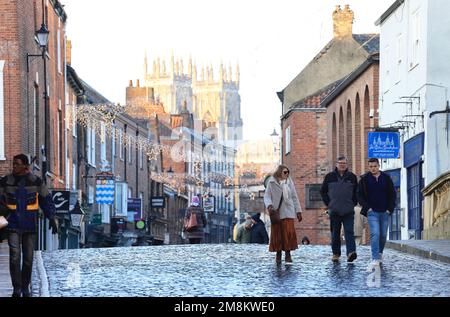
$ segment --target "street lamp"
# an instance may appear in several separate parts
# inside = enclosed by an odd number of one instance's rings
[[[277,163],[278,163],[280,158],[278,154],[278,148],[279,138],[279,134],[277,133],[275,127],[273,131],[270,135],[271,136],[274,148],[274,151],[277,156]]]
[[[46,54],[49,37],[49,31],[45,23],[45,17],[43,12],[43,21],[40,29],[35,32],[37,38],[42,51],[41,54],[27,54],[27,74],[29,71],[29,57],[42,57],[44,66],[44,117],[45,115],[44,122],[45,120],[44,129],[44,138],[45,138],[43,147],[41,148],[42,154],[42,177],[45,184],[47,183],[46,173],[48,168],[47,163],[47,153],[50,153],[49,148],[49,124],[50,124],[48,115],[49,113],[48,97],[47,84],[46,59],[45,52]]]
[[[85,214],[80,205],[78,199],[74,207],[70,212],[71,223],[73,227],[81,227],[82,222]]]

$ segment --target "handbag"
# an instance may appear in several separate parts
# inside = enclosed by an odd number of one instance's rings
[[[0,229],[2,229],[8,226],[8,222],[6,218],[4,216],[0,216]]]
[[[277,224],[281,222],[280,215],[280,210],[283,200],[283,194],[282,194],[278,208],[279,209],[273,210],[273,209],[269,211],[269,213],[271,224]]]
[[[186,231],[189,232],[194,230],[198,225],[197,218],[195,213],[191,213],[189,219],[185,219],[185,224],[184,226]]]

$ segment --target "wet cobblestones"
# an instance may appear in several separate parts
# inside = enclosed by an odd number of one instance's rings
[[[294,264],[290,266],[281,265],[277,267],[274,262],[274,254],[267,251],[267,246],[223,244],[221,245],[194,245],[68,250],[42,253],[45,268],[48,276],[50,296],[79,297],[172,296],[256,296],[260,297],[271,296],[289,297],[294,296],[354,296],[361,297],[394,296],[450,296],[450,265],[390,250],[385,251],[383,264],[380,273],[379,283],[369,284],[374,274],[366,271],[370,256],[370,247],[359,247],[357,260],[353,264],[349,264],[343,259],[338,265],[331,262],[331,252],[329,246],[302,246],[293,253]],[[34,288],[38,280],[33,279]]]

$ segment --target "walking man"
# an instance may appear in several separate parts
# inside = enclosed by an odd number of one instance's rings
[[[55,207],[50,193],[41,178],[32,174],[29,169],[29,161],[27,155],[20,154],[13,157],[13,172],[0,179],[0,193],[2,206],[1,210],[8,218],[8,240],[10,251],[10,273],[13,286],[13,297],[30,297],[30,291],[29,287],[31,279],[36,230],[39,207],[43,210],[45,215],[50,221],[50,227],[55,235],[58,230],[55,218]]]
[[[358,200],[362,207],[361,214],[367,217],[370,231],[370,238],[372,258],[372,266],[379,266],[382,260],[382,256],[386,241],[388,229],[389,217],[395,209],[396,194],[392,179],[389,175],[380,170],[379,159],[373,158],[369,160],[369,172],[362,176],[359,184],[358,195]]]
[[[253,222],[252,223],[252,218],[248,213],[245,218],[245,222],[239,226],[237,234],[236,243],[239,244],[251,243],[252,226]]]
[[[354,233],[354,208],[357,203],[357,178],[353,173],[348,170],[346,157],[342,156],[337,159],[336,167],[334,171],[326,175],[320,191],[323,201],[327,207],[330,220],[330,224],[333,256],[332,257],[332,262],[338,262],[341,254],[341,228],[343,224],[346,247],[347,262],[353,262],[357,257]]]

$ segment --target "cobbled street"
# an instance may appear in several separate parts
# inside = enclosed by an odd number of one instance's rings
[[[49,295],[59,297],[105,297],[152,296],[156,297],[177,296],[212,296],[216,297],[229,296],[257,297],[347,296],[361,297],[394,296],[450,296],[450,265],[387,249],[384,254],[384,260],[378,280],[376,274],[367,272],[370,253],[369,247],[358,247],[358,260],[349,265],[343,256],[339,264],[332,263],[329,246],[302,246],[293,253],[294,265],[276,267],[273,254],[267,251],[267,246],[255,245],[216,244],[203,245],[188,245],[68,250],[41,253],[49,282]],[[35,273],[33,280],[34,291],[40,286]]]

